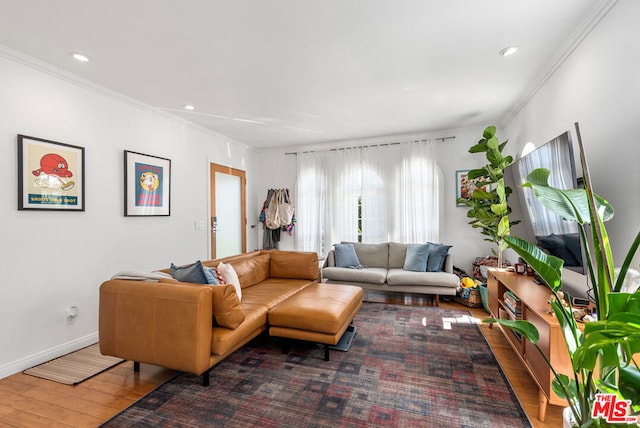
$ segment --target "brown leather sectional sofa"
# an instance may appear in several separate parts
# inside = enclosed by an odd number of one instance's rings
[[[238,301],[237,295],[232,285],[214,286],[164,280],[157,282],[115,279],[104,282],[100,287],[99,328],[100,349],[103,354],[115,356],[136,362],[135,367],[139,369],[139,362],[152,364],[203,376],[203,384],[207,385],[209,369],[261,333],[267,331],[269,311],[319,280],[318,258],[316,253],[276,251],[255,252],[202,263],[208,267],[217,266],[220,261],[232,265],[238,275],[242,291],[242,300]],[[338,340],[357,311],[352,306],[344,317],[350,317],[335,334]]]

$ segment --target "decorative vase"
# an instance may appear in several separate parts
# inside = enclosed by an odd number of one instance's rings
[[[488,304],[488,288],[486,283],[483,283],[478,286],[480,293],[482,301],[483,306],[485,310],[488,314],[490,314],[490,310]]]

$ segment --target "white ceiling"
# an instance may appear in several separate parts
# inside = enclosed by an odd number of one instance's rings
[[[505,123],[572,49],[615,1],[581,0],[153,0],[0,0],[0,44],[151,106],[176,115],[251,146],[268,147],[318,143],[397,134],[427,132],[469,126]],[[521,47],[516,55],[504,58],[497,53],[509,44]],[[79,63],[70,57],[72,51],[82,52],[91,58],[90,63]],[[184,104],[194,104],[196,111],[183,111]]]

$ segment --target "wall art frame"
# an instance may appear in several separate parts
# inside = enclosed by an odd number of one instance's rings
[[[470,199],[473,192],[476,188],[483,189],[489,191],[491,190],[491,186],[487,187],[487,185],[482,183],[485,181],[481,178],[477,178],[473,179],[468,178],[468,174],[470,170],[456,170],[456,206],[461,207],[467,205],[459,202],[460,198],[468,200]]]
[[[125,150],[124,155],[124,216],[170,216],[171,186],[171,159]]]
[[[17,134],[18,166],[18,210],[84,211],[85,211],[85,148],[78,146],[30,136]]]

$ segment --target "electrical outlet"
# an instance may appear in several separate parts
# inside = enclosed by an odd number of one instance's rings
[[[79,314],[78,307],[76,306],[71,306],[65,310],[66,317],[65,320],[66,325],[74,324]]]

